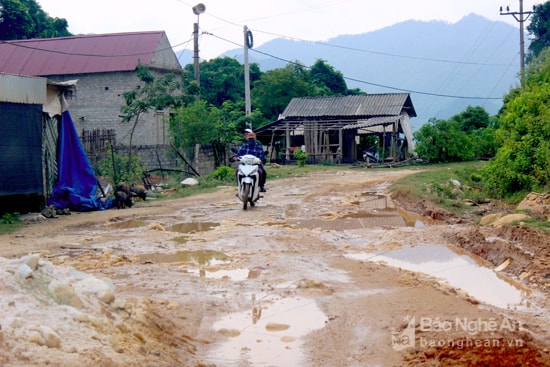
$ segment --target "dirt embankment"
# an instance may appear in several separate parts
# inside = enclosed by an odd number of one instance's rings
[[[506,214],[513,213],[515,208],[508,206],[501,206],[488,203],[467,212],[463,215],[458,215],[445,210],[430,202],[424,200],[416,201],[397,195],[394,199],[400,207],[427,217],[439,220],[450,225],[447,237],[449,242],[491,263],[494,267],[503,266],[503,271],[513,277],[517,277],[529,285],[547,293],[550,292],[550,233],[518,224],[502,225],[477,225],[484,216],[494,215],[498,217]]]

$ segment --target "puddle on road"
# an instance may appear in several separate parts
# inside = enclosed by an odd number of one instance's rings
[[[317,218],[298,221],[295,226],[312,229],[335,230],[344,230],[367,229],[381,227],[423,227],[426,223],[435,224],[436,222],[429,219],[406,211],[396,207],[390,197],[373,193],[367,192],[362,194],[357,203],[361,210],[360,212],[350,213],[337,217],[331,214],[330,219],[317,219]]]
[[[219,223],[211,222],[188,222],[186,223],[181,223],[175,224],[169,227],[169,231],[176,232],[184,233],[203,232],[208,231],[220,225]]]
[[[229,338],[218,348],[213,350],[210,355],[210,359],[217,364],[227,366],[251,365],[256,366],[281,366],[288,367],[304,365],[301,338],[310,332],[324,327],[327,318],[313,299],[297,298],[270,299],[264,298],[261,303],[256,301],[249,312],[233,313],[215,323],[213,327],[217,332]]]
[[[451,286],[462,290],[472,297],[482,302],[502,308],[520,309],[527,307],[527,292],[519,286],[501,278],[495,271],[480,265],[470,256],[457,254],[447,247],[438,245],[425,245],[427,246],[409,247],[398,250],[380,253],[371,253],[349,254],[345,256],[357,260],[365,260],[377,262],[384,262],[391,266],[422,273],[428,274],[445,281]]]
[[[369,192],[365,192],[361,194],[360,205],[363,209],[394,210],[395,206],[391,198],[385,195]]]
[[[199,250],[195,251],[180,251],[170,254],[159,253],[149,254],[141,254],[138,260],[142,263],[174,263],[178,262],[193,263],[199,265],[204,265],[211,266],[230,263],[232,258],[221,252],[212,250]]]
[[[177,243],[186,243],[189,239],[189,237],[187,236],[178,236],[176,237],[169,239]]]
[[[145,220],[140,218],[135,218],[137,219],[131,219],[126,221],[110,223],[108,225],[109,227],[121,229],[128,229],[141,227],[145,226]]]
[[[201,268],[199,269],[191,269],[187,270],[187,272],[202,278],[213,279],[227,279],[235,281],[241,281],[252,278],[251,275],[251,270],[242,268],[238,269],[207,269]]]

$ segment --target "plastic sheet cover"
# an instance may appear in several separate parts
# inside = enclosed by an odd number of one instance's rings
[[[65,110],[62,114],[59,136],[58,157],[58,179],[53,188],[52,193],[48,200],[48,205],[52,205],[59,209],[63,209],[68,208],[73,211],[89,211],[109,209],[113,207],[113,198],[104,199],[97,194],[99,187],[95,174],[76,131],[69,111]]]

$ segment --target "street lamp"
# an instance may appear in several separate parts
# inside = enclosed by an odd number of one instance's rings
[[[199,29],[199,15],[205,12],[206,9],[204,4],[200,3],[192,8],[194,14],[197,15],[197,21],[194,25],[194,75],[195,79],[200,87],[200,82],[199,59],[198,35]]]

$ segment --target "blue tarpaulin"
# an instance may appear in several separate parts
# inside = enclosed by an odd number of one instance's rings
[[[48,205],[52,205],[58,209],[63,209],[68,208],[73,211],[88,211],[108,209],[113,207],[113,198],[102,199],[97,193],[99,187],[95,174],[75,129],[70,113],[67,110],[62,113],[61,123],[59,131],[58,160],[58,179],[53,188],[52,193],[48,200]]]

